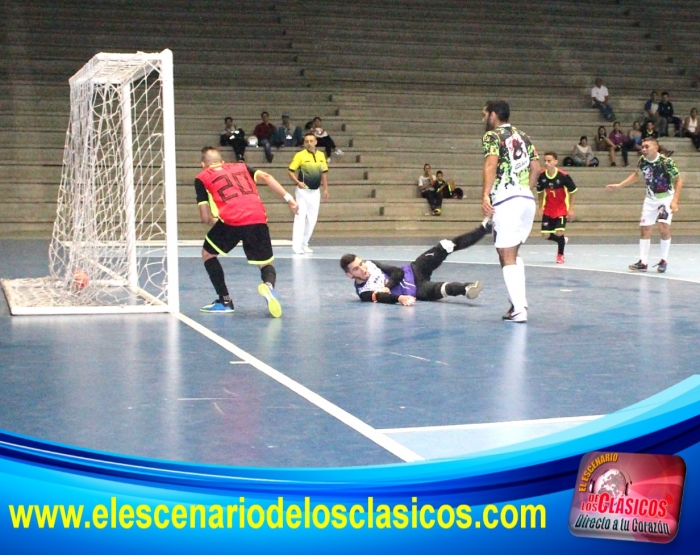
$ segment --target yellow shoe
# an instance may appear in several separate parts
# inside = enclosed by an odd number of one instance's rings
[[[275,293],[273,288],[266,283],[263,283],[258,286],[258,290],[259,294],[265,298],[267,302],[267,306],[270,313],[273,317],[278,318],[282,315],[282,308],[280,303]]]

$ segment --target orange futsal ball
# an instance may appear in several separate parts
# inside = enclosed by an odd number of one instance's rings
[[[81,269],[74,270],[73,276],[75,287],[79,289],[84,289],[88,285],[89,281],[88,274]]]

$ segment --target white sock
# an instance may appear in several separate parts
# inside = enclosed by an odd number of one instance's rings
[[[526,286],[525,267],[523,259],[519,255],[516,258],[516,265],[522,274],[523,292],[525,300],[525,306],[527,309],[528,305],[526,295]]]
[[[439,243],[448,254],[453,252],[455,247],[455,243],[448,239],[444,239],[439,242]]]
[[[516,265],[507,265],[502,268],[504,281],[513,307],[513,312],[516,313],[522,312],[526,307],[526,301],[524,275]]]
[[[666,240],[661,239],[660,242],[661,259],[667,261],[668,261],[668,256],[671,243],[671,238],[670,238]]]
[[[648,264],[648,257],[650,249],[651,239],[640,239],[639,243],[640,253],[640,260],[642,264]]]
[[[448,282],[444,282],[446,283],[443,283],[440,290],[442,297],[443,298],[447,296],[446,289]]]

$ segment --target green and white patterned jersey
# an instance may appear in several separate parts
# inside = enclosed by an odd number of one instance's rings
[[[674,161],[666,156],[658,153],[657,159],[652,162],[647,159],[643,156],[640,157],[636,171],[644,177],[646,184],[646,196],[651,199],[659,199],[667,197],[674,194],[674,182],[679,175],[679,171]]]
[[[482,139],[484,155],[489,156],[493,155],[498,156],[498,163],[496,177],[491,190],[491,201],[494,206],[508,199],[516,196],[533,197],[530,187],[530,162],[539,158],[536,150],[529,137],[509,124],[504,124],[495,129],[487,132]]]

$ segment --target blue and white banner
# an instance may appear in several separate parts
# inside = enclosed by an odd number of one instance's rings
[[[143,459],[85,450],[0,432],[0,552],[9,554],[50,553],[335,553],[533,553],[554,552],[572,555],[612,549],[617,553],[692,553],[697,549],[696,527],[700,520],[700,376],[694,376],[666,391],[626,409],[557,434],[459,459],[358,468],[316,469],[285,469],[212,466]],[[676,537],[664,545],[573,535],[569,530],[570,510],[580,482],[579,467],[584,456],[592,451],[678,455],[686,464],[685,486]]]

